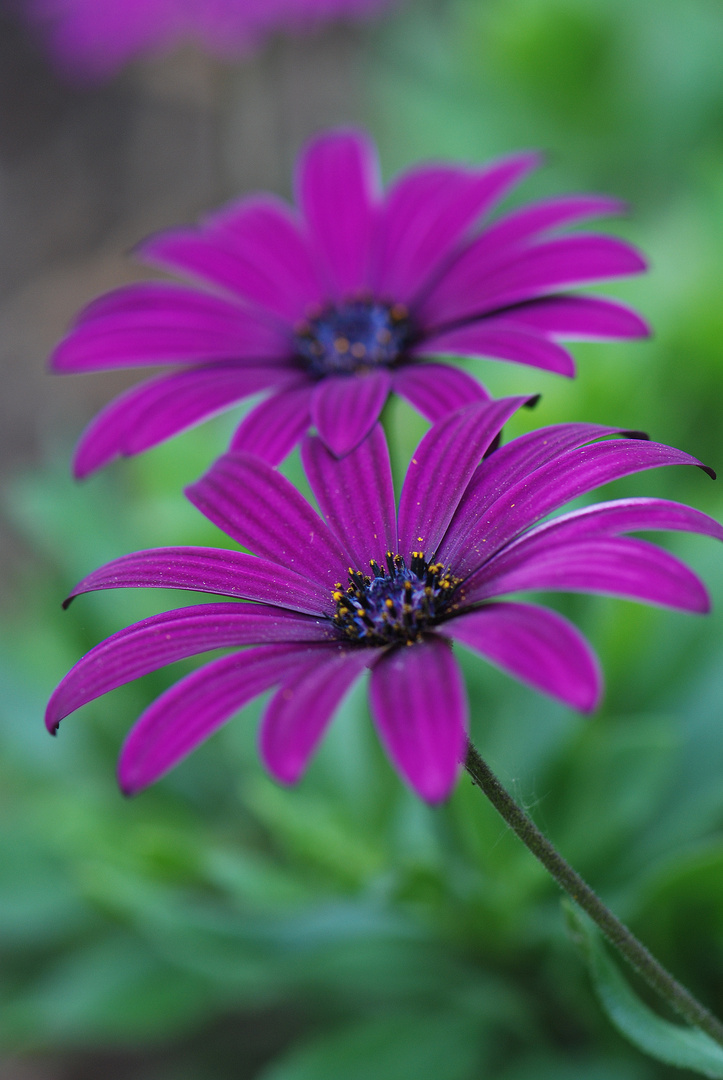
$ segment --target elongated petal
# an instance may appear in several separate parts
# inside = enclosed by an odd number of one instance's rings
[[[310,403],[313,384],[305,381],[302,385],[280,390],[263,401],[246,416],[235,433],[229,448],[234,451],[249,451],[274,466],[279,464],[290,452],[310,425]]]
[[[137,454],[210,417],[251,395],[271,386],[299,380],[295,373],[274,367],[251,367],[239,365],[231,361],[208,364],[161,376],[144,382],[116,398],[97,415],[82,435],[75,453],[73,468],[76,477],[84,477],[118,457]]]
[[[53,693],[46,712],[46,727],[54,732],[63,718],[86,703],[128,682],[175,661],[212,649],[270,642],[306,642],[332,639],[328,621],[270,607],[229,603],[194,606],[153,616],[120,631],[93,648],[72,668]]]
[[[670,554],[642,540],[614,537],[606,537],[565,543],[552,543],[534,552],[526,552],[523,545],[517,545],[515,552],[492,561],[465,582],[465,602],[470,603],[511,592],[531,590],[556,590],[604,594],[629,598],[668,607],[695,612],[707,612],[711,605],[703,582],[686,566]]]
[[[268,705],[262,723],[259,742],[261,757],[270,773],[282,783],[293,784],[300,778],[326,730],[338,706],[355,681],[377,656],[376,650],[361,648],[333,651],[325,650],[322,656],[314,655],[303,671],[296,672],[283,683]]]
[[[238,305],[198,291],[166,283],[156,282],[127,286],[96,300],[83,311],[69,334],[56,348],[51,358],[51,367],[58,372],[94,371],[109,368],[233,359],[287,361],[292,353],[291,336],[256,318]]]
[[[233,250],[243,269],[243,278],[239,278],[238,287],[245,297],[291,324],[304,317],[310,305],[323,303],[324,291],[312,257],[308,238],[292,210],[282,201],[267,195],[255,195],[231,204],[207,220],[207,228]]]
[[[424,551],[429,559],[435,552],[470,480],[483,455],[505,423],[530,398],[517,397],[473,404],[436,423],[424,437],[412,457],[401,493],[399,511],[399,551],[406,556],[414,551]]]
[[[259,557],[228,550],[197,547],[169,547],[138,552],[124,556],[106,564],[86,577],[73,589],[64,605],[80,594],[102,589],[125,588],[158,588],[191,590],[255,601],[311,614],[321,614],[333,606],[317,586],[282,566]]]
[[[354,569],[366,571],[372,558],[383,564],[386,552],[397,552],[396,511],[389,453],[382,426],[377,423],[366,439],[354,450],[343,458],[335,457],[318,437],[307,438],[302,445],[302,460],[313,492],[328,524],[349,556]]]
[[[484,233],[484,246],[493,252],[526,242],[546,231],[594,217],[619,215],[625,212],[627,204],[607,196],[582,194],[555,197],[527,205],[504,216],[487,228]]]
[[[370,693],[372,713],[381,740],[392,763],[415,791],[427,802],[436,803],[446,799],[453,789],[465,751],[468,720],[467,698],[461,673],[447,642],[432,636],[423,642],[409,647],[402,646],[386,652],[372,670]]]
[[[496,259],[485,246],[483,236],[464,252],[430,293],[417,314],[422,326],[428,329],[443,327],[462,319],[473,319],[519,302],[531,299],[553,289],[576,286],[613,277],[642,272],[646,267],[645,260],[629,245],[612,237],[591,235],[576,235],[547,241],[523,250],[503,259]]]
[[[202,478],[186,490],[187,497],[208,518],[244,547],[307,578],[324,589],[332,589],[335,582],[344,580],[348,567],[348,557],[324,522],[288,480],[263,461],[248,453],[235,452],[222,456]]]
[[[524,328],[560,339],[599,341],[614,339],[631,339],[649,336],[650,329],[646,322],[634,311],[619,303],[594,297],[572,296],[552,296],[512,306],[502,315],[496,317],[497,325],[506,324],[512,327]]]
[[[559,614],[529,604],[500,602],[457,617],[437,628],[438,632],[472,649],[515,678],[584,712],[592,711],[598,703],[602,692],[602,679],[596,657],[578,630]]]
[[[411,350],[413,355],[455,354],[466,356],[482,356],[526,364],[572,377],[575,373],[575,365],[572,357],[563,347],[534,332],[504,324],[502,319],[489,319],[471,323],[455,329],[432,334],[424,338]]]
[[[416,295],[437,272],[475,221],[539,163],[539,155],[528,153],[507,158],[480,170],[468,170],[450,166],[426,166],[404,173],[389,190],[376,230],[371,286],[377,295],[392,297],[404,304],[410,304]]]
[[[368,270],[374,207],[378,192],[378,163],[374,146],[366,136],[359,132],[337,132],[321,135],[308,146],[300,161],[298,177],[298,199],[309,227],[310,234],[328,274],[333,294],[338,298],[353,294],[366,284]]]
[[[217,659],[182,679],[163,694],[143,713],[131,730],[122,749],[118,771],[119,784],[126,795],[132,795],[153,783],[187,756],[209,737],[236,712],[255,697],[287,678],[301,665],[308,663],[310,654],[320,662],[323,648],[288,645],[268,645]]]
[[[723,541],[723,526],[703,512],[673,501],[646,497],[635,497],[604,502],[567,513],[533,528],[504,550],[511,553],[522,547],[528,552],[536,551],[549,544],[574,541],[602,536],[613,536],[631,532],[655,530],[687,531],[711,536]]]
[[[311,405],[312,420],[325,444],[339,457],[348,453],[366,437],[378,419],[393,384],[388,369],[377,369],[363,375],[349,375],[329,377],[319,381],[313,395]]]
[[[539,468],[532,474],[513,484],[487,509],[483,518],[461,514],[455,522],[457,546],[462,548],[459,560],[454,561],[456,573],[468,574],[522,531],[568,501],[598,486],[637,472],[664,465],[687,464],[706,468],[698,460],[683,452],[660,444],[641,441],[616,440],[589,444],[569,451]]]
[[[430,421],[434,422],[459,409],[476,401],[489,401],[489,395],[482,385],[462,370],[449,365],[428,362],[421,364],[409,364],[396,369],[393,374],[393,389],[407,400]]]
[[[460,502],[457,510],[438,552],[438,558],[445,562],[456,559],[465,545],[471,523],[486,520],[485,516],[490,507],[519,480],[531,474],[546,463],[553,461],[571,449],[605,436],[618,434],[641,437],[641,433],[627,432],[597,424],[574,423],[548,426],[525,434],[498,448],[492,456],[485,459],[475,472]]]

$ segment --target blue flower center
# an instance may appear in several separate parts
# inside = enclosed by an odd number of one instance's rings
[[[410,324],[407,311],[402,305],[392,305],[364,299],[355,299],[325,309],[299,326],[296,333],[296,351],[312,375],[319,378],[336,374],[352,374],[380,366],[391,366],[398,360],[410,338]]]
[[[332,594],[337,607],[333,622],[346,638],[369,645],[410,644],[420,641],[424,632],[457,607],[459,599],[456,595],[460,580],[441,564],[428,563],[421,552],[413,552],[408,568],[403,556],[389,552],[386,557],[387,569],[372,560],[370,564],[373,577],[350,569],[348,587],[344,590],[339,582]]]

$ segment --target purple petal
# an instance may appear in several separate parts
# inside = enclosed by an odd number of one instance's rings
[[[584,712],[592,711],[598,704],[602,691],[602,679],[596,657],[579,631],[559,614],[527,604],[500,602],[457,617],[438,627],[436,632],[449,637],[472,649],[515,678]]]
[[[679,450],[652,442],[615,440],[588,444],[566,452],[515,483],[509,485],[485,511],[483,519],[468,507],[458,514],[450,530],[454,538],[449,544],[445,543],[445,560],[450,561],[458,575],[468,574],[488,560],[494,553],[529,526],[572,499],[598,486],[640,471],[665,465],[690,464],[705,468],[698,460]]]
[[[259,458],[244,452],[235,452],[222,456],[202,478],[186,490],[187,497],[210,520],[238,542],[255,553],[291,570],[330,591],[336,582],[346,579],[348,557],[324,522],[288,480]]]
[[[648,337],[651,331],[646,322],[632,310],[618,303],[597,298],[577,296],[553,296],[531,301],[510,308],[504,315],[495,317],[497,323],[530,330],[546,335],[551,334],[557,338],[596,341]]]
[[[194,606],[153,616],[120,631],[93,648],[79,660],[54,691],[46,710],[46,726],[53,733],[63,718],[86,703],[128,682],[175,661],[212,649],[262,643],[305,642],[331,639],[332,633],[328,620],[258,605],[221,603]]]
[[[432,290],[417,314],[420,324],[428,330],[464,319],[476,318],[512,304],[531,299],[554,288],[571,287],[608,278],[640,272],[646,268],[645,259],[628,244],[611,237],[591,235],[574,235],[548,241],[500,258],[486,248],[484,235],[470,245]]]
[[[484,231],[485,248],[497,251],[509,246],[523,243],[546,231],[568,224],[595,217],[623,214],[627,208],[625,202],[606,196],[584,194],[555,197],[525,206],[505,215]]]
[[[376,231],[371,285],[376,295],[388,297],[405,304],[411,303],[416,293],[431,279],[477,219],[539,163],[539,156],[530,153],[513,156],[480,170],[467,170],[450,166],[424,166],[403,174],[389,190]]]
[[[179,286],[165,283],[147,283],[124,287],[94,301],[82,312],[68,336],[55,348],[50,364],[56,372],[88,372],[107,368],[233,359],[287,361],[292,353],[290,335],[260,321],[237,305],[222,299]]]
[[[408,400],[418,411],[433,423],[447,415],[473,402],[489,400],[489,396],[483,386],[465,372],[450,365],[431,363],[408,364],[396,369],[393,374],[393,390]]]
[[[302,460],[313,492],[328,524],[339,539],[355,569],[366,569],[372,557],[383,564],[386,552],[397,552],[396,511],[388,447],[382,427],[378,423],[359,446],[343,458],[337,458],[327,449],[318,437],[306,439],[302,445]]]
[[[318,383],[313,395],[311,405],[312,420],[325,444],[338,456],[348,454],[367,436],[379,417],[392,385],[391,375],[387,369],[377,369],[362,375],[343,375],[327,377]]]
[[[532,529],[505,550],[510,552],[523,545],[528,552],[550,543],[566,542],[603,536],[612,536],[630,532],[657,530],[688,531],[723,539],[723,526],[704,513],[688,506],[667,500],[645,497],[636,497],[600,503],[567,513]]]
[[[372,225],[378,186],[378,165],[375,148],[369,139],[361,133],[336,131],[319,137],[307,148],[300,161],[298,176],[298,200],[309,226],[309,230],[329,277],[331,288],[338,299],[354,294],[365,285],[368,272]]]
[[[473,404],[437,422],[424,437],[412,457],[402,489],[399,510],[399,551],[406,556],[414,551],[424,551],[430,558],[437,548],[464,492],[481,458],[505,423],[530,397],[516,397]]]
[[[568,352],[558,344],[523,328],[517,328],[499,318],[472,323],[452,330],[432,334],[419,342],[411,351],[413,355],[455,354],[466,356],[482,356],[526,364],[572,377],[575,373],[574,361]]]
[[[285,203],[268,195],[258,195],[242,199],[210,217],[206,223],[212,235],[216,236],[230,247],[244,266],[243,280],[239,287],[244,296],[292,324],[304,317],[309,307],[324,302],[324,291],[312,258],[308,239],[295,214]]]
[[[191,590],[261,602],[311,614],[320,614],[332,607],[329,598],[304,578],[280,565],[248,554],[227,550],[197,547],[169,547],[129,554],[106,564],[86,577],[73,589],[64,605],[80,594],[102,589],[123,588],[158,588]]]
[[[286,678],[300,665],[308,664],[310,654],[320,661],[322,653],[319,647],[301,647],[290,645],[268,645],[220,658],[191,673],[170,688],[143,713],[131,730],[122,749],[118,771],[119,784],[125,794],[132,795],[154,782],[185,758],[236,712],[255,697]]]
[[[299,380],[296,373],[274,367],[249,367],[230,361],[204,365],[161,376],[142,383],[116,398],[97,415],[82,435],[75,453],[73,469],[76,478],[85,477],[119,456],[130,456],[142,452],[233,405],[250,395],[276,384]]]
[[[493,455],[483,461],[474,474],[460,502],[454,519],[437,553],[437,558],[447,562],[457,559],[466,546],[466,538],[472,523],[482,521],[490,507],[517,481],[531,474],[546,463],[553,461],[569,450],[608,435],[629,435],[635,437],[641,434],[595,424],[574,423],[550,426],[527,433],[498,448]],[[489,542],[483,537],[482,543]]]
[[[512,592],[531,590],[558,590],[613,595],[693,612],[707,612],[711,606],[703,582],[686,566],[669,553],[641,540],[606,537],[565,543],[553,543],[534,551],[527,551],[523,541],[514,546],[514,553],[507,550],[467,580],[464,586],[465,604]]]
[[[372,712],[381,740],[392,763],[421,798],[430,803],[440,802],[451,794],[465,753],[468,712],[465,688],[456,660],[446,642],[434,637],[408,647],[403,646],[387,651],[372,670],[370,696]]]
[[[302,385],[280,390],[256,406],[243,420],[232,439],[230,449],[234,451],[247,451],[261,458],[271,465],[278,465],[290,452],[310,425],[310,400],[313,386],[307,381]]]
[[[314,655],[306,667],[287,678],[269,703],[263,719],[260,734],[260,754],[268,770],[276,779],[285,784],[295,783],[305,770],[311,756],[316,749],[341,701],[357,679],[378,654],[374,650],[362,648],[324,652],[322,656]]]

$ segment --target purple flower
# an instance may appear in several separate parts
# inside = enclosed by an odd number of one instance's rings
[[[581,634],[558,613],[524,602],[499,599],[513,592],[542,589],[605,593],[694,612],[708,611],[709,599],[699,578],[672,554],[624,533],[660,529],[686,530],[723,538],[723,528],[700,511],[657,498],[631,498],[596,504],[539,523],[568,501],[616,478],[656,466],[701,463],[677,449],[633,438],[605,438],[635,434],[588,423],[561,424],[521,436],[483,458],[504,423],[526,398],[472,404],[432,426],[413,455],[396,513],[388,452],[381,425],[347,457],[335,458],[317,435],[303,440],[306,473],[325,520],[269,464],[246,452],[227,453],[186,493],[194,504],[239,544],[259,554],[191,547],[142,551],[114,561],[86,577],[70,595],[118,586],[193,589],[235,600],[188,607],[147,618],[101,642],[77,663],[52,695],[45,721],[52,732],[70,712],[120,685],[178,659],[222,647],[236,650],[186,676],[157,699],[135,724],[122,751],[118,778],[125,793],[137,792],[172,768],[253,697],[275,687],[260,729],[261,755],[272,774],[285,784],[298,780],[345,693],[367,668],[371,670],[370,697],[373,718],[390,759],[415,791],[429,803],[444,799],[453,787],[465,746],[468,702],[451,643],[467,646],[519,680],[582,711],[593,710],[601,694],[601,680],[596,659]]]
[[[643,270],[644,259],[622,240],[596,234],[549,235],[558,228],[591,216],[620,212],[620,202],[603,196],[571,196],[534,203],[479,229],[478,222],[538,162],[535,154],[520,154],[476,170],[449,165],[425,165],[402,174],[382,197],[374,148],[363,134],[336,131],[315,139],[302,155],[297,180],[300,214],[269,196],[252,196],[232,204],[196,227],[166,231],[142,243],[139,254],[148,264],[197,278],[205,290],[167,282],[137,283],[110,293],[88,306],[53,355],[53,368],[60,373],[139,365],[183,365],[181,369],[140,384],[105,408],[82,437],[74,462],[75,475],[85,476],[118,456],[138,453],[256,393],[267,394],[238,427],[230,449],[248,450],[277,465],[312,424],[329,450],[340,456],[357,446],[374,425],[391,390],[402,395],[432,421],[488,394],[463,370],[428,360],[439,353],[505,359],[572,376],[575,363],[560,341],[566,338],[636,338],[647,333],[639,316],[610,300],[560,294],[561,288]]]
[[[29,21],[36,24],[47,39],[49,49],[60,71],[75,80],[92,82],[110,77],[134,57],[167,50],[186,40],[195,41],[219,56],[228,57],[248,52],[272,33],[286,30],[294,32],[307,30],[325,21],[363,18],[381,10],[391,0],[11,0],[22,10]]]

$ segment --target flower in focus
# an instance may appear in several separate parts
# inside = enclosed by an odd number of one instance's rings
[[[101,642],[77,663],[53,693],[45,721],[52,732],[70,712],[116,687],[173,661],[217,648],[235,649],[183,678],[158,698],[135,723],[122,751],[118,777],[125,793],[135,793],[162,776],[254,697],[274,687],[259,734],[262,757],[273,776],[288,784],[299,779],[342,698],[366,669],[370,669],[370,708],[381,740],[394,766],[423,799],[435,803],[451,793],[466,744],[467,698],[451,643],[468,647],[515,678],[581,711],[593,710],[601,694],[601,680],[595,655],[579,632],[559,614],[527,602],[500,599],[510,593],[539,589],[604,593],[693,612],[708,611],[709,600],[701,580],[672,554],[624,533],[661,529],[685,530],[723,538],[723,528],[700,511],[658,498],[630,498],[591,505],[542,522],[549,514],[598,485],[654,466],[701,463],[679,450],[634,438],[635,434],[587,423],[561,424],[521,436],[484,457],[504,424],[526,398],[472,404],[432,425],[412,457],[396,513],[387,445],[380,424],[350,455],[337,459],[318,436],[307,436],[301,446],[306,473],[325,520],[266,462],[246,452],[229,452],[186,492],[194,504],[240,545],[259,554],[191,547],[142,551],[113,561],[86,577],[70,595],[116,587],[157,587],[195,590],[235,599],[183,608],[145,619]]]
[[[299,213],[268,195],[238,200],[197,227],[166,231],[143,242],[138,253],[149,265],[195,278],[204,289],[157,281],[123,287],[89,304],[53,355],[52,366],[59,373],[145,365],[182,365],[180,369],[142,383],[108,405],[85,432],[74,457],[75,475],[85,476],[120,455],[134,455],[260,391],[267,394],[238,427],[230,449],[248,450],[277,465],[313,424],[325,445],[338,456],[349,452],[370,432],[391,390],[401,395],[432,421],[488,394],[463,370],[428,359],[443,354],[508,360],[571,376],[575,365],[561,340],[633,338],[647,334],[639,316],[611,300],[559,293],[559,289],[643,270],[641,255],[620,239],[596,234],[549,235],[560,227],[596,215],[619,213],[622,204],[603,196],[570,196],[533,203],[480,228],[479,221],[538,162],[534,154],[520,154],[477,170],[450,165],[425,165],[402,174],[382,196],[374,147],[359,133],[336,131],[315,139],[302,155],[297,178]]]
[[[185,41],[194,41],[223,58],[247,53],[276,31],[306,31],[325,21],[364,18],[382,10],[391,0],[15,0],[27,19],[38,26],[59,69],[73,80],[92,82],[110,77],[136,56],[165,51]]]

